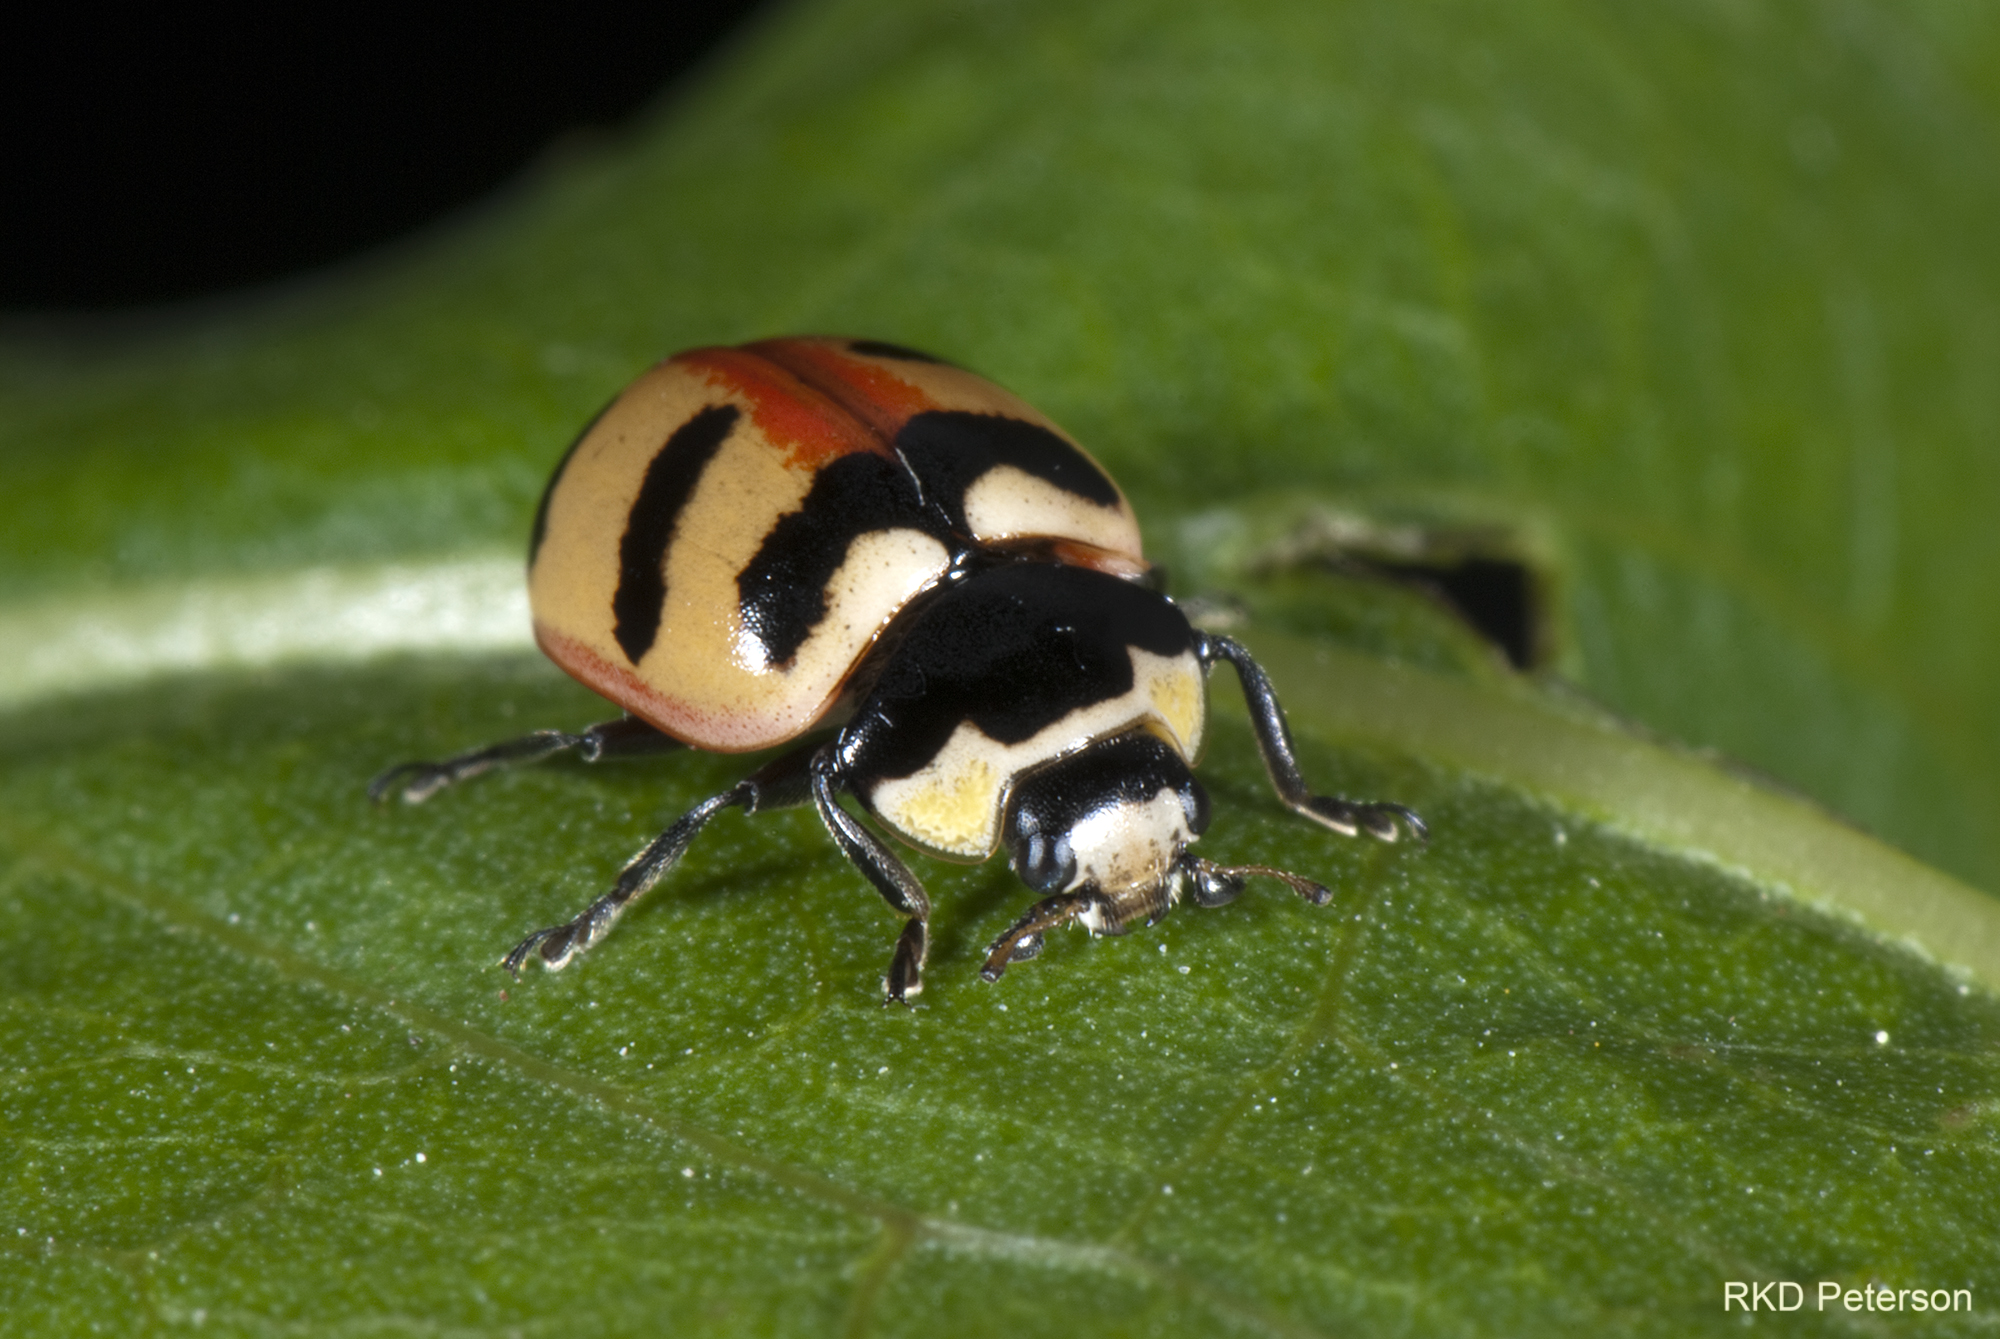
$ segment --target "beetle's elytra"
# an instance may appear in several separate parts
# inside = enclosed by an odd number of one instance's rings
[[[532,934],[503,959],[514,973],[533,956],[555,970],[600,939],[621,912],[662,877],[715,814],[813,803],[838,847],[906,921],[883,985],[891,1002],[921,991],[931,903],[895,851],[838,801],[846,792],[902,841],[948,858],[979,862],[999,851],[1041,899],[992,945],[981,973],[989,981],[1040,950],[1045,931],[1073,921],[1100,935],[1159,920],[1188,888],[1202,907],[1230,902],[1250,875],[1279,879],[1316,904],[1331,896],[1319,883],[1275,868],[1216,866],[1190,850],[1210,821],[1209,799],[1191,771],[1203,744],[1207,671],[1224,660],[1238,671],[1271,783],[1292,810],[1345,835],[1424,835],[1422,822],[1403,806],[1314,796],[1300,776],[1282,710],[1266,674],[1237,642],[1193,628],[1171,600],[1147,587],[1137,521],[1118,487],[1084,451],[1029,405],[982,378],[908,349],[866,339],[790,338],[684,352],[648,370],[597,417],[556,467],[533,524],[528,572],[536,640],[562,668],[624,709],[624,717],[573,734],[550,729],[434,763],[407,763],[378,776],[369,793],[413,802],[489,769],[573,750],[586,760],[687,747],[735,753],[802,741],[671,825],[576,919]]]

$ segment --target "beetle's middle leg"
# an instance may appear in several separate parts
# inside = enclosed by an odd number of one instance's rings
[[[568,922],[536,931],[510,951],[501,964],[515,976],[532,955],[538,957],[548,970],[559,970],[580,953],[604,937],[615,918],[670,871],[712,817],[729,807],[740,807],[748,814],[795,806],[809,799],[808,769],[818,747],[816,743],[781,756],[729,790],[703,801],[663,832],[624,868],[612,889],[592,902],[583,912]]]
[[[834,743],[829,743],[811,760],[811,792],[821,818],[843,853],[868,879],[894,910],[908,918],[896,945],[884,983],[885,1003],[903,1003],[923,990],[922,971],[928,954],[930,903],[923,886],[900,858],[877,836],[838,804],[836,796],[843,783],[835,760]]]
[[[1237,672],[1249,708],[1257,744],[1274,788],[1288,808],[1346,836],[1364,831],[1384,841],[1397,841],[1400,827],[1421,841],[1427,838],[1427,828],[1417,814],[1402,805],[1384,802],[1362,802],[1313,794],[1300,771],[1285,715],[1267,674],[1242,645],[1223,635],[1197,632],[1196,651],[1205,669],[1220,660],[1229,662]]]

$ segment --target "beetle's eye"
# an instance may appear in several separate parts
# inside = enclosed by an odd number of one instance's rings
[[[1076,861],[1066,835],[1052,838],[1044,833],[1034,832],[1026,835],[1015,847],[1014,862],[1017,874],[1028,886],[1040,893],[1053,893],[1067,888],[1076,875]]]

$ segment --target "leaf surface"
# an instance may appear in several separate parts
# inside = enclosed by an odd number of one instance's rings
[[[520,932],[570,913],[663,818],[729,783],[740,759],[539,768],[485,780],[414,809],[371,810],[359,788],[383,759],[476,741],[493,721],[575,720],[591,700],[538,662],[442,659],[366,669],[210,677],[84,700],[9,731],[5,797],[8,1074],[10,1315],[50,1330],[205,1322],[239,1332],[391,1332],[405,1322],[472,1332],[792,1329],[1318,1333],[1387,1325],[1426,1332],[1718,1327],[1720,1282],[1751,1277],[1983,1287],[1993,1278],[1996,1010],[1983,992],[1794,899],[1459,770],[1327,748],[1312,691],[1296,707],[1312,774],[1353,793],[1392,793],[1419,803],[1440,835],[1428,849],[1394,849],[1301,830],[1267,794],[1239,713],[1225,712],[1207,776],[1221,817],[1207,844],[1224,858],[1304,867],[1341,890],[1327,909],[1262,886],[1225,911],[1185,911],[1124,940],[1064,936],[991,988],[976,982],[978,957],[1026,899],[1002,869],[921,866],[940,901],[938,950],[922,1008],[885,1012],[877,994],[894,922],[804,813],[719,821],[670,883],[577,968],[512,984],[491,964]]]

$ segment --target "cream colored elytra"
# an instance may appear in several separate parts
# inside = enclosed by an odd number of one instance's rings
[[[845,339],[788,339],[682,353],[640,376],[589,428],[550,484],[530,573],[530,597],[538,643],[567,672],[671,736],[709,751],[748,751],[792,740],[826,716],[858,661],[909,600],[945,575],[952,557],[944,541],[916,527],[859,527],[823,591],[828,609],[793,655],[775,664],[759,631],[744,619],[738,581],[782,519],[798,512],[823,468],[849,454],[868,451],[908,469],[895,448],[896,434],[916,413],[943,410],[1017,419],[1063,435],[1031,406],[986,380],[945,364],[860,353]],[[965,489],[964,512],[971,540],[994,547],[1025,541],[1062,544],[1062,560],[1126,575],[1144,569],[1137,521],[1123,497],[1101,506],[1004,464],[985,471]],[[621,550],[630,526],[664,527],[658,560],[664,591],[656,632],[635,662],[620,643],[614,600],[630,575]],[[946,841],[939,849],[991,851],[990,824],[952,816],[958,807],[984,805],[985,785],[963,767],[913,803]],[[737,410],[726,437],[678,479],[647,475],[678,429],[718,405]],[[1199,726],[1199,676],[1184,691],[1195,704],[1160,713]],[[639,516],[641,491],[678,503],[671,516]]]

